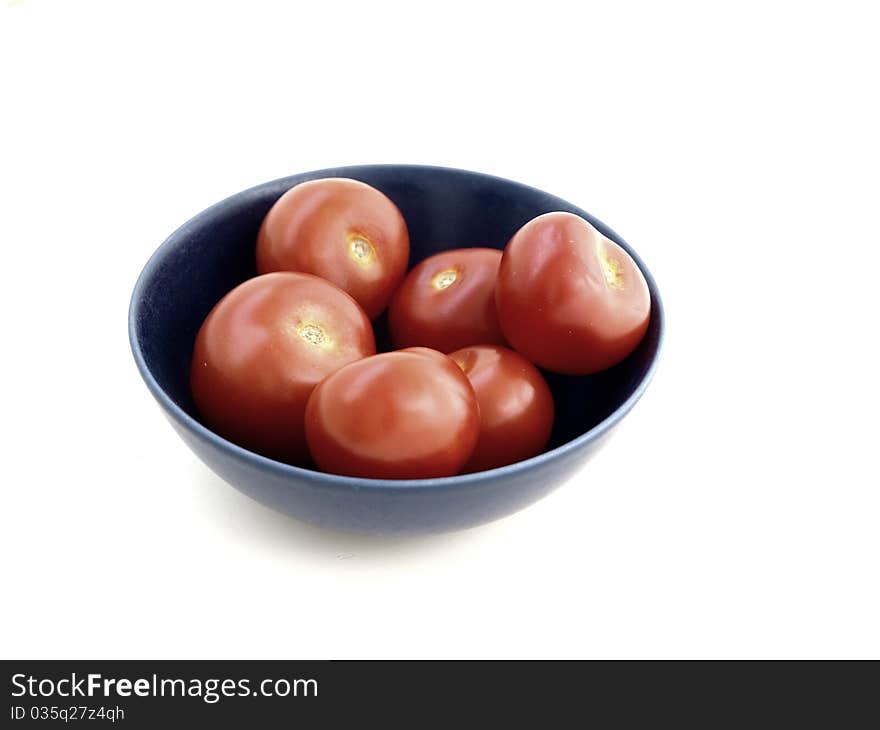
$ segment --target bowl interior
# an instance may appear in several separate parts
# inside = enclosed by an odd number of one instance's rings
[[[261,221],[278,196],[297,183],[321,177],[342,176],[362,180],[387,194],[403,212],[411,238],[411,266],[437,251],[468,246],[484,246],[502,249],[516,230],[533,217],[550,211],[568,211],[585,217],[604,234],[627,249],[641,267],[651,288],[653,313],[647,335],[635,352],[622,363],[598,375],[575,377],[545,373],[555,399],[557,414],[549,448],[554,448],[584,433],[613,413],[630,396],[647,375],[659,347],[663,316],[653,278],[629,246],[607,227],[576,206],[532,188],[490,176],[454,169],[390,165],[339,168],[296,175],[241,192],[201,213],[172,234],[146,266],[132,301],[133,333],[147,367],[161,389],[185,412],[198,419],[189,391],[188,374],[194,338],[205,316],[221,297],[239,283],[255,275],[255,241]],[[387,330],[383,316],[375,325],[379,349],[388,349]]]

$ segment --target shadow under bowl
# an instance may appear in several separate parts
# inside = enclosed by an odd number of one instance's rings
[[[508,515],[540,499],[569,477],[597,448],[643,393],[656,367],[664,332],[663,306],[653,278],[633,249],[608,227],[571,203],[536,189],[493,176],[456,169],[409,165],[370,165],[329,169],[293,175],[240,192],[200,213],[175,231],[148,261],[135,286],[129,311],[129,336],[134,357],[144,381],[179,435],[204,463],[228,483],[263,504],[297,518],[334,529],[385,534],[418,534],[467,528]],[[514,232],[531,218],[550,211],[568,211],[581,216],[628,251],[644,273],[651,293],[652,311],[648,332],[636,351],[619,365],[596,375],[576,377],[545,373],[556,403],[555,425],[547,450],[537,457],[498,469],[447,478],[416,480],[385,480],[344,477],[292,466],[258,455],[222,438],[200,423],[189,389],[189,368],[195,334],[213,305],[236,285],[255,275],[255,242],[259,227],[270,206],[289,188],[303,181],[326,177],[350,177],[379,188],[397,204],[406,219],[411,239],[411,266],[441,250],[470,246],[504,247]],[[377,322],[377,344],[388,343],[383,319]]]

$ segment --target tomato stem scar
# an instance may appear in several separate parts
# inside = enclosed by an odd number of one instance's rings
[[[444,290],[456,282],[459,275],[458,269],[450,268],[452,269],[446,269],[435,274],[431,281],[432,285],[439,290]]]
[[[348,239],[350,256],[359,264],[366,265],[370,263],[375,256],[375,250],[368,238],[361,234],[354,233],[349,235]]]
[[[606,252],[600,252],[599,257],[606,283],[613,289],[624,289],[624,281],[622,267],[618,260],[610,257]]]
[[[296,326],[296,331],[300,338],[312,345],[319,347],[325,348],[330,345],[330,341],[325,332],[319,325],[312,323],[301,323]]]

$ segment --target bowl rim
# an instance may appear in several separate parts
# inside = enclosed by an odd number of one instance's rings
[[[235,193],[199,212],[172,232],[150,257],[137,279],[130,299],[128,317],[129,342],[138,369],[149,390],[165,411],[182,427],[219,448],[262,469],[274,472],[284,477],[294,477],[328,486],[359,489],[426,489],[471,486],[476,482],[493,481],[561,460],[595,441],[610,430],[630,411],[646,390],[656,371],[665,340],[665,313],[657,285],[650,271],[639,256],[619,234],[587,212],[569,203],[585,219],[601,228],[604,234],[623,247],[639,267],[646,280],[651,297],[652,308],[651,317],[657,319],[657,343],[646,371],[632,393],[605,418],[586,432],[563,444],[528,459],[494,469],[446,477],[419,479],[386,479],[355,477],[332,474],[287,464],[253,452],[218,435],[178,406],[159,384],[148,367],[138,337],[137,321],[144,290],[161,263],[182,237],[222,210],[240,201],[243,197],[256,194],[293,178],[343,177],[373,170],[392,168],[426,172],[452,172],[480,178],[551,198],[563,200],[537,188],[501,177],[459,168],[416,164],[369,164],[328,168],[297,173],[268,181]]]

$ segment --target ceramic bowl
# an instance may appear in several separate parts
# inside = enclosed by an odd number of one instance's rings
[[[129,315],[129,334],[134,357],[145,383],[182,439],[209,468],[243,493],[272,508],[310,523],[350,531],[397,534],[437,532],[471,527],[508,515],[538,500],[565,481],[588,459],[644,392],[655,369],[664,333],[664,313],[655,281],[634,250],[613,231],[579,207],[540,190],[492,176],[462,170],[410,165],[372,165],[329,169],[293,175],[240,192],[196,215],[171,235],[148,261],[134,288]],[[514,232],[531,218],[550,211],[567,211],[580,215],[629,252],[644,273],[652,297],[652,315],[647,335],[634,353],[616,367],[597,375],[576,377],[546,374],[555,399],[556,419],[548,449],[539,456],[498,469],[453,477],[421,480],[376,480],[332,475],[280,463],[247,450],[219,436],[201,423],[187,384],[194,337],[209,310],[229,290],[255,274],[255,240],[262,219],[279,196],[299,182],[333,176],[356,178],[377,188],[394,200],[406,219],[411,239],[411,265],[443,249],[470,246],[503,248]],[[385,323],[377,322],[377,341],[386,342]]]

